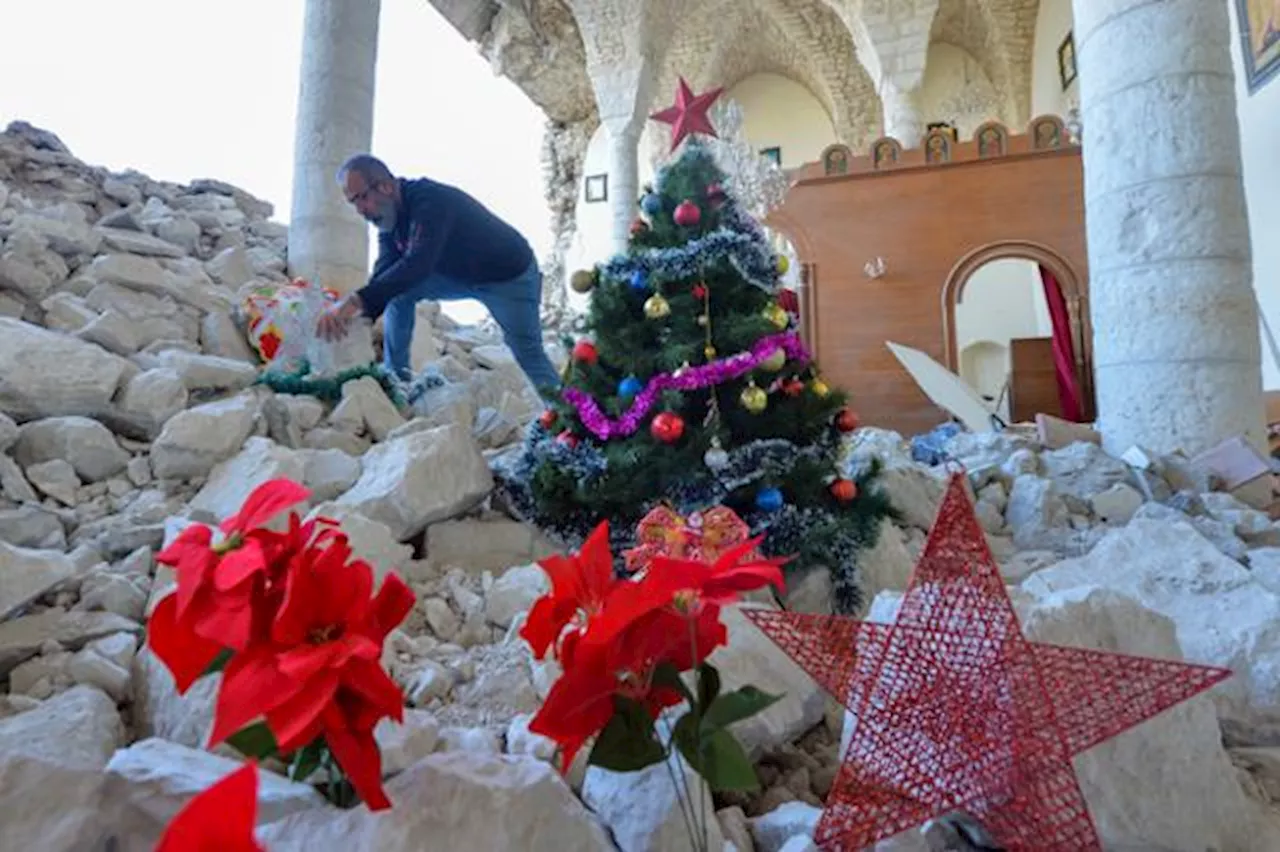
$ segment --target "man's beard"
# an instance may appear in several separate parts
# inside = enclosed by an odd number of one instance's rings
[[[374,225],[381,232],[388,233],[395,230],[397,222],[397,211],[394,203],[388,202],[366,216],[367,221]]]

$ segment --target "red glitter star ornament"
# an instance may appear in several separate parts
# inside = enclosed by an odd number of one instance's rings
[[[762,630],[851,711],[856,720],[848,748],[815,833],[815,842],[824,850],[859,850],[946,813],[963,809],[978,819],[1001,847],[1012,852],[1079,852],[1102,849],[1075,774],[1071,757],[1217,684],[1232,673],[1217,668],[1027,641],[965,490],[963,474],[952,478],[893,624],[876,624],[843,617],[755,609],[746,613]]]
[[[671,152],[675,151],[686,136],[692,133],[700,133],[717,138],[717,134],[708,117],[709,108],[722,92],[723,88],[719,87],[695,96],[685,80],[681,77],[679,81],[676,102],[673,106],[651,115],[651,119],[672,125],[672,135]]]

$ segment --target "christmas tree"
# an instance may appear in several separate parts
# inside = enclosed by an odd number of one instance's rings
[[[690,131],[714,135],[705,111],[718,92],[693,97],[682,80],[678,105],[653,117],[674,124],[673,149],[679,153],[644,191],[626,252],[574,277],[573,287],[592,296],[574,342],[562,395],[530,429],[519,457],[498,466],[499,479],[514,511],[575,547],[602,519],[609,519],[616,553],[629,546],[638,520],[662,503],[683,515],[721,505],[734,509],[763,540],[767,555],[792,555],[791,576],[819,565],[832,573],[838,609],[851,612],[861,604],[856,571],[858,551],[874,544],[882,518],[894,512],[875,484],[878,465],[841,471],[843,438],[859,425],[842,392],[826,385],[796,331],[796,294],[779,286],[787,261],[774,253],[763,230],[724,188],[727,178],[708,147]]]

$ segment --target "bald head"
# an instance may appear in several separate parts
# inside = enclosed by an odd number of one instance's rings
[[[337,175],[337,179],[340,184],[344,183],[349,174],[354,173],[364,178],[365,182],[371,185],[381,182],[394,181],[394,175],[383,161],[369,153],[359,153],[348,158],[339,168]]]
[[[337,179],[348,202],[353,205],[362,217],[383,231],[389,231],[395,229],[399,200],[399,183],[384,162],[370,154],[362,153],[349,157],[338,170]]]

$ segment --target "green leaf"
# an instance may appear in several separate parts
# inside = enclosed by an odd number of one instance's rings
[[[736,722],[756,714],[781,699],[782,695],[773,695],[766,693],[751,685],[747,685],[735,691],[719,695],[704,713],[702,724],[703,731],[709,733],[723,729]]]
[[[222,671],[230,660],[234,653],[232,649],[226,648],[219,653],[204,671],[201,676],[205,677]]]
[[[227,738],[227,743],[247,757],[262,760],[276,755],[278,750],[274,737],[264,722],[257,722],[244,728]]]
[[[700,732],[695,717],[690,713],[682,717],[677,724],[674,733],[674,740],[683,758],[690,767],[705,779],[713,792],[744,791],[748,792],[759,790],[759,785],[751,761],[732,734],[722,729]]]
[[[652,679],[653,685],[668,687],[676,690],[693,706],[694,698],[678,669],[671,662],[663,662],[656,667]]]
[[[598,736],[589,756],[588,763],[617,772],[627,772],[636,771],[664,760],[666,756],[665,750],[655,738],[653,723],[643,706],[634,700],[615,696],[614,701],[615,711],[609,722]]]
[[[320,765],[327,747],[326,741],[322,737],[318,737],[306,746],[294,752],[288,772],[289,779],[294,781],[305,782]]]
[[[704,715],[717,699],[721,686],[721,681],[717,669],[713,666],[704,662],[699,667],[698,696],[698,710]]]
[[[702,750],[704,758],[701,774],[714,792],[727,792],[731,791],[752,792],[759,790],[759,783],[749,758],[739,743],[728,731],[721,729],[708,736],[703,735]]]

